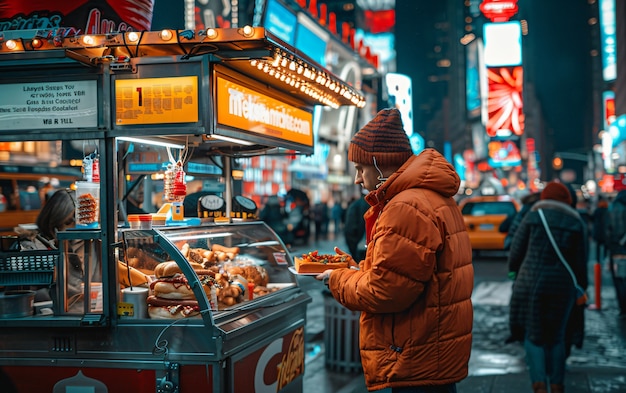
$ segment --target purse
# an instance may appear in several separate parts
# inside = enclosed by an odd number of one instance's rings
[[[588,299],[585,290],[578,284],[575,276],[571,268],[563,256],[559,248],[554,239],[543,212],[542,209],[538,209],[538,212],[549,239],[558,256],[570,275],[576,290],[576,305],[582,305],[586,304]]]

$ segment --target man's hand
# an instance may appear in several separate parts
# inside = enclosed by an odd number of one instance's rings
[[[345,252],[339,248],[335,246],[334,249],[335,253],[339,255],[345,256],[348,264],[348,268],[352,267],[353,266],[358,267],[358,264],[349,253]]]
[[[328,281],[330,277],[330,275],[333,270],[334,269],[327,269],[327,270],[320,274],[314,277],[318,280],[323,281],[325,285],[328,285]]]

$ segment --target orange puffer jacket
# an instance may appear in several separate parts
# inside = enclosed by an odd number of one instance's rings
[[[340,269],[333,271],[329,280],[329,288],[336,300],[349,309],[360,311],[360,352],[367,386],[370,391],[394,387],[451,384],[467,377],[472,338],[473,314],[471,299],[474,277],[470,242],[460,210],[452,197],[458,189],[460,181],[452,166],[435,150],[429,149],[412,157],[377,190],[369,193],[366,198],[372,206],[364,217],[378,214],[367,248],[366,258],[360,264],[360,270]]]

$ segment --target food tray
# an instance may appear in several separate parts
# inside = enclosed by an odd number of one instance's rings
[[[58,262],[60,255],[59,251],[23,251],[19,252],[0,252],[0,285],[6,286],[19,285],[46,285],[51,284],[53,277],[55,268]]]

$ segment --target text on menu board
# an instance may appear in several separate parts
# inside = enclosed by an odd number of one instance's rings
[[[87,80],[85,81],[45,82],[35,83],[5,84],[0,86],[3,93],[0,97],[0,130],[8,131],[31,129],[85,128],[98,126],[97,84],[95,80]]]
[[[219,124],[249,131],[251,132],[302,144],[308,146],[313,146],[312,114],[228,80],[217,77],[217,120]]]
[[[152,78],[115,80],[116,125],[158,124],[167,123],[182,123],[197,122],[199,109],[198,96],[198,78],[194,76],[184,76],[180,77]]]

